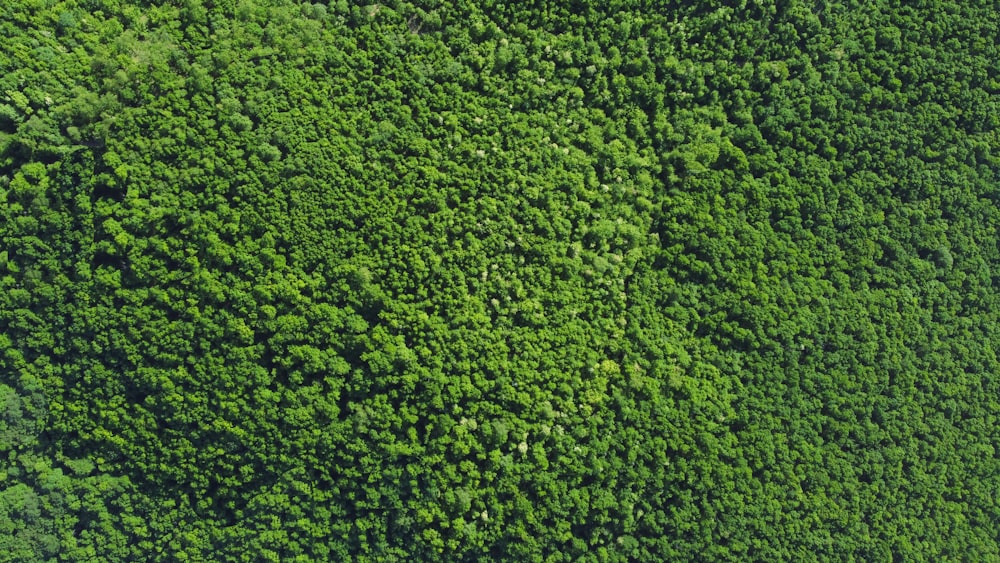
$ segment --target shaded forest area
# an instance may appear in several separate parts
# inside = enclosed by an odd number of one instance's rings
[[[993,2],[570,2],[437,1],[309,4],[290,0],[17,0],[0,7],[0,475],[0,561],[627,560],[997,560],[1000,556],[1000,363],[1000,254],[1000,16]]]

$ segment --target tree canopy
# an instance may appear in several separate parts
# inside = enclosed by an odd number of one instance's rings
[[[656,560],[995,560],[1000,558],[1000,361],[1000,13],[991,2],[525,2],[413,0],[368,4],[287,0],[15,0],[0,9],[0,481],[0,561]]]

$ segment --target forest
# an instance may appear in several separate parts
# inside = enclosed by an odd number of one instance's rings
[[[1000,545],[1000,9],[985,0],[797,0],[611,1],[389,0],[370,4],[289,0],[9,0],[0,14],[0,561],[999,561]]]

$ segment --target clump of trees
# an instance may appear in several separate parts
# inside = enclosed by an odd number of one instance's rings
[[[999,555],[997,392],[998,142],[998,13],[983,2],[897,6],[887,3],[665,4],[654,11],[630,2],[584,8],[495,2],[306,3],[292,0],[95,5],[79,0],[10,3],[0,18],[0,463],[0,560],[249,560],[426,559],[595,560],[996,559]]]

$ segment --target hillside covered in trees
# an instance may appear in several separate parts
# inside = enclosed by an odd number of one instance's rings
[[[997,561],[1000,557],[1000,210],[1000,12],[988,1],[519,2],[456,0],[305,3],[293,0],[11,0],[0,12],[0,561],[787,560]]]

